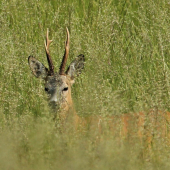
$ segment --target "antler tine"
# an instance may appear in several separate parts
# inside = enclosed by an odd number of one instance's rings
[[[70,37],[68,28],[66,27],[67,34],[67,38],[65,44],[65,51],[62,61],[60,68],[60,70],[59,74],[61,75],[65,75],[65,68],[67,60],[69,53],[69,49]]]
[[[45,45],[46,54],[49,67],[49,72],[50,70],[49,74],[52,75],[54,74],[54,68],[52,60],[49,52],[49,48],[50,44],[52,41],[53,40],[49,40],[49,29],[47,28],[46,38]]]

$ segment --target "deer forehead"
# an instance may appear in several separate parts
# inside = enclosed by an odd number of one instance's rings
[[[68,77],[64,75],[59,75],[57,72],[55,75],[51,76],[47,76],[46,81],[46,85],[56,86],[63,87],[67,86],[71,83],[69,83],[69,78]]]

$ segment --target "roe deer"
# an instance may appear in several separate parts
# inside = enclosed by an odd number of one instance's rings
[[[54,67],[49,51],[49,47],[52,40],[49,40],[49,30],[47,29],[45,45],[45,48],[49,69],[45,67],[42,63],[32,56],[28,56],[28,62],[31,70],[35,77],[44,79],[45,81],[45,90],[48,94],[50,103],[56,108],[59,108],[64,111],[65,114],[62,114],[62,119],[66,119],[67,117],[67,113],[72,106],[73,105],[71,95],[71,86],[74,82],[75,77],[77,77],[81,72],[84,67],[84,63],[85,59],[83,54],[81,54],[76,58],[72,62],[65,72],[65,69],[67,60],[69,53],[69,49],[70,37],[68,29],[66,27],[67,34],[67,38],[65,44],[65,51],[61,64],[59,71],[59,72],[55,73],[54,71]]]
[[[80,54],[70,65],[65,73],[65,69],[66,63],[69,53],[69,48],[70,38],[68,29],[66,27],[67,34],[67,38],[65,44],[65,51],[61,65],[58,73],[54,73],[54,68],[52,60],[49,51],[49,46],[52,41],[48,36],[49,32],[47,28],[45,48],[49,69],[45,67],[42,63],[32,56],[28,57],[28,61],[31,69],[33,73],[37,78],[41,78],[45,80],[45,90],[49,97],[50,102],[61,109],[60,119],[64,122],[70,114],[69,109],[73,108],[73,104],[71,96],[71,86],[74,82],[75,77],[79,75],[84,67],[84,55]],[[93,133],[95,129],[100,133],[105,133],[104,130],[106,127],[113,135],[116,133],[123,137],[123,138],[134,134],[134,130],[139,138],[144,138],[144,136],[149,143],[151,143],[154,134],[154,130],[158,130],[162,133],[160,137],[165,137],[170,136],[168,128],[167,123],[169,124],[170,120],[170,112],[162,112],[157,110],[152,110],[145,114],[141,112],[134,114],[125,114],[118,116],[108,116],[104,117],[100,116],[90,116],[86,118],[79,117],[74,111],[71,115],[73,117],[76,128],[80,126],[84,127],[91,130]],[[151,125],[151,127],[147,126],[147,124]]]

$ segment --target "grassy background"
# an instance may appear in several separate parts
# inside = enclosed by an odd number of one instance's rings
[[[122,114],[135,113],[142,111],[147,112],[152,108],[164,111],[170,110],[170,100],[169,96],[170,92],[170,64],[169,60],[170,32],[170,2],[167,0],[152,0],[148,1],[126,0],[76,0],[55,0],[31,0],[27,1],[17,0],[0,0],[0,83],[0,169],[45,169],[155,169],[170,169],[170,163],[169,157],[170,149],[169,137],[162,139],[159,135],[155,135],[151,148],[147,146],[146,142],[140,142],[136,136],[130,135],[126,139],[122,136],[119,130],[115,136],[110,135],[109,130],[102,136],[102,140],[98,141],[97,136],[95,132],[77,133],[68,129],[60,133],[54,121],[49,107],[44,89],[43,81],[34,78],[30,71],[27,61],[28,55],[33,55],[41,61],[47,66],[47,63],[44,50],[44,36],[47,28],[50,28],[50,36],[53,40],[50,51],[56,67],[56,72],[59,67],[64,51],[64,41],[66,37],[66,33],[65,28],[68,27],[71,35],[71,45],[69,63],[80,53],[84,54],[86,58],[86,65],[83,73],[76,81],[72,89],[73,98],[77,114],[82,116],[97,115],[116,115],[121,116]],[[152,122],[148,122],[148,128],[153,127]],[[169,135],[169,123],[165,124]],[[157,130],[155,134],[160,134]]]

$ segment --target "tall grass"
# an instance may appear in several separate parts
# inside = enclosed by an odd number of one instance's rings
[[[155,131],[154,143],[149,148],[144,141],[139,140],[137,136],[130,135],[126,138],[122,137],[119,130],[113,136],[107,128],[100,138],[96,132],[74,132],[71,128],[66,129],[61,133],[58,123],[53,121],[53,116],[47,102],[47,97],[44,91],[43,81],[34,78],[30,71],[27,61],[29,54],[34,56],[47,65],[44,49],[44,36],[47,28],[50,28],[50,36],[53,40],[53,44],[50,48],[50,52],[55,64],[56,72],[59,67],[64,51],[64,42],[66,33],[65,28],[68,27],[71,35],[71,46],[68,64],[79,54],[82,53],[86,56],[86,62],[84,72],[76,81],[72,89],[74,103],[77,114],[83,117],[94,115],[116,115],[121,116],[122,114],[135,113],[142,111],[147,112],[151,109],[166,111],[170,110],[170,84],[170,65],[169,58],[170,54],[169,50],[170,42],[170,4],[168,0],[159,1],[155,0],[145,1],[129,0],[77,0],[79,1],[69,0],[62,1],[32,0],[27,1],[17,0],[0,0],[0,83],[0,169],[82,169],[167,169],[170,167],[169,160],[169,138],[160,138],[159,131]],[[153,128],[153,124],[149,122],[147,128]],[[169,131],[169,124],[166,124],[167,134]]]

